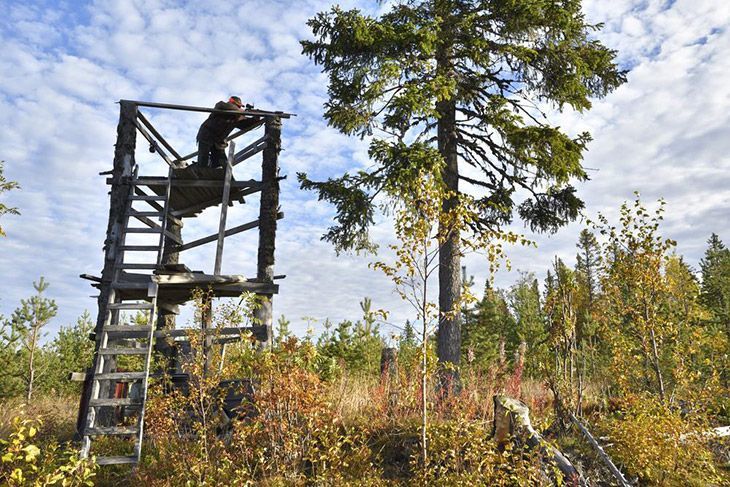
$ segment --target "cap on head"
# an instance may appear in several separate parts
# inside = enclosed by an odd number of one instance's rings
[[[229,101],[231,103],[233,103],[240,108],[240,107],[244,106],[243,105],[240,97],[236,96],[230,96]]]

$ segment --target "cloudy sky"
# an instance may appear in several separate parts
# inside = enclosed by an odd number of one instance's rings
[[[295,173],[306,170],[314,178],[324,178],[367,163],[366,146],[329,129],[322,119],[322,105],[326,99],[326,79],[300,52],[299,40],[310,36],[305,20],[331,5],[329,1],[162,1],[158,0],[36,1],[0,0],[4,19],[0,26],[0,160],[5,160],[7,177],[20,183],[23,189],[3,196],[3,203],[20,208],[23,216],[2,218],[8,237],[0,239],[0,314],[9,315],[42,274],[52,283],[48,293],[59,304],[59,313],[48,331],[70,323],[87,308],[95,315],[94,289],[77,277],[79,273],[100,273],[108,207],[107,188],[99,172],[111,169],[119,98],[207,106],[234,92],[258,107],[298,113],[284,124],[281,172],[290,176],[282,185],[282,207],[287,217],[279,224],[276,273],[287,275],[275,300],[275,312],[291,319],[296,332],[305,330],[303,317],[341,319],[359,317],[359,300],[370,295],[376,307],[392,310],[391,321],[398,323],[409,316],[409,310],[395,296],[390,282],[367,267],[372,257],[335,254],[329,245],[318,240],[330,223],[334,211],[297,187]],[[571,133],[589,129],[594,138],[585,159],[592,180],[580,186],[589,219],[600,211],[612,217],[636,189],[648,203],[663,196],[668,202],[664,234],[679,241],[678,251],[697,266],[711,231],[730,241],[730,3],[719,0],[585,0],[584,7],[589,22],[606,24],[597,37],[620,53],[620,65],[631,70],[626,84],[585,114],[560,113],[554,120]],[[496,275],[497,285],[510,286],[518,269],[543,275],[555,254],[572,263],[580,224],[576,223],[551,236],[526,234],[538,242],[538,249],[515,248],[509,251],[514,271]],[[195,133],[204,115],[147,110],[146,114],[182,154],[195,150]],[[227,239],[223,273],[255,274],[256,235],[252,231]],[[217,231],[217,214],[212,209],[196,220],[187,220],[183,236],[187,241]],[[212,271],[213,250],[203,247],[182,258],[193,269]],[[254,219],[257,209],[254,201],[229,213],[230,227]],[[137,158],[146,173],[163,173],[164,167],[140,145]],[[481,287],[488,273],[485,263],[473,255],[465,263]],[[341,2],[341,6],[376,12],[377,1]],[[256,177],[255,162],[236,168],[237,179]],[[391,239],[387,223],[373,229],[381,243]]]

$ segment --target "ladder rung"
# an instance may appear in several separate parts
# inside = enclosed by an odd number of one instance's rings
[[[155,252],[159,250],[159,247],[150,245],[151,246],[143,245],[126,245],[120,247],[120,250],[125,251],[155,251]]]
[[[140,303],[112,303],[108,305],[108,309],[113,310],[148,310],[153,308],[152,303],[146,302],[142,302]]]
[[[149,352],[147,348],[137,348],[119,347],[117,348],[111,348],[99,349],[98,353],[102,355],[145,355]]]
[[[159,233],[161,232],[161,228],[157,227],[153,228],[146,227],[148,228],[127,228],[126,232],[129,233],[144,233],[148,234],[155,233]]]
[[[138,216],[151,217],[149,216],[156,217],[161,217],[164,213],[160,211],[140,211],[134,210],[127,212],[128,217],[129,216]]]
[[[90,399],[89,405],[93,407],[114,406],[133,406],[142,405],[141,399],[127,398],[98,398],[96,399]]]
[[[95,462],[99,465],[106,465],[129,464],[137,464],[137,456],[108,456],[106,457],[97,457]]]
[[[131,263],[123,263],[118,266],[118,268],[123,269],[135,269],[139,270],[148,269],[153,270],[158,268],[157,264],[132,263]]]
[[[169,185],[169,179],[160,179],[154,178],[156,179],[145,179],[147,180],[134,179],[130,180],[130,185],[141,186],[157,186],[157,187]]]
[[[166,197],[165,196],[151,195],[131,195],[130,198],[131,200],[144,201],[165,201]]]
[[[87,428],[84,435],[90,436],[113,435],[135,435],[139,433],[138,427],[130,426],[117,426],[113,427],[99,427]]]
[[[152,329],[151,325],[111,325],[103,327],[103,331],[109,333],[133,332],[140,333],[149,333]]]
[[[146,377],[146,372],[113,372],[111,373],[100,373],[94,375],[94,380],[140,380]]]

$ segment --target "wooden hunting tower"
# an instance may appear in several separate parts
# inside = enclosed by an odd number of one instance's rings
[[[82,442],[81,457],[92,455],[92,441],[100,436],[115,436],[132,440],[133,451],[96,457],[99,464],[136,464],[140,458],[144,426],[144,414],[152,354],[155,350],[174,360],[175,345],[186,340],[187,330],[175,329],[174,317],[180,305],[192,300],[195,289],[201,289],[214,297],[236,297],[247,291],[260,295],[260,307],[255,311],[257,327],[215,329],[215,340],[233,340],[251,334],[264,344],[270,343],[272,332],[272,297],[278,291],[273,270],[277,220],[284,216],[279,210],[279,165],[281,120],[291,115],[281,112],[245,111],[246,116],[258,120],[248,132],[263,127],[264,135],[237,152],[233,140],[245,132],[241,131],[230,134],[227,162],[223,168],[206,168],[189,163],[198,153],[181,156],[142,113],[141,108],[200,112],[235,113],[206,108],[121,100],[113,169],[104,173],[111,188],[109,216],[104,251],[104,265],[100,278],[83,274],[99,290],[93,366],[85,376],[77,427]],[[249,278],[239,275],[220,275],[225,237],[256,228],[259,232],[256,276]],[[207,208],[219,206],[220,210],[219,232],[186,243],[183,238],[183,220],[192,220]],[[143,136],[151,151],[156,153],[166,162],[167,176],[140,176],[135,154],[138,132]],[[260,193],[259,219],[231,228],[226,228],[227,208],[256,193]],[[185,251],[210,243],[217,244],[212,272],[192,271],[181,262]],[[236,180],[233,176],[234,167],[262,152],[261,180]],[[134,411],[132,424],[119,425],[119,408]],[[202,333],[213,336],[208,315],[202,319]],[[145,313],[145,321],[130,320],[125,311]],[[128,362],[138,364],[137,370],[129,370]],[[136,361],[126,356],[137,356]]]

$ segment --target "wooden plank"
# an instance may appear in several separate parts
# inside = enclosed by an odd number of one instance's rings
[[[156,252],[159,250],[159,246],[146,245],[125,245],[120,247],[120,250],[125,251],[145,252],[149,251],[152,252]]]
[[[267,332],[265,326],[252,326],[250,327],[236,327],[212,328],[205,331],[207,335],[219,336],[242,335],[250,332],[254,336]],[[156,330],[154,333],[155,337],[184,337],[191,333],[201,332],[201,330],[197,329],[173,329],[171,330]]]
[[[145,200],[150,206],[157,210],[161,212],[164,212],[164,207],[155,201],[153,200]],[[142,189],[138,187],[134,187],[134,191],[135,195],[144,196],[148,195]],[[156,195],[159,196],[161,195]]]
[[[137,115],[140,120],[149,130],[170,153],[178,161],[181,157],[175,150],[164,138],[149,121],[142,113],[138,110]]]
[[[136,194],[138,195],[133,195],[129,198],[134,201],[164,201],[165,197],[164,196],[152,195],[142,195]]]
[[[213,241],[217,241],[218,235],[217,233],[180,246],[179,247],[179,251],[188,250]],[[254,221],[229,229],[224,232],[224,237],[228,237],[259,226],[259,220],[254,220]],[[276,214],[278,220],[284,217],[283,211]]]
[[[121,381],[134,380],[140,380],[146,378],[146,373],[142,371],[143,372],[118,372],[102,373],[94,375],[94,380],[117,380]]]
[[[83,382],[85,381],[87,377],[87,373],[85,372],[71,372],[68,377],[68,380],[74,382]]]
[[[266,148],[268,138],[266,134],[235,154],[233,164],[234,166],[258,153]]]
[[[131,233],[152,234],[158,234],[160,233],[160,229],[156,228],[128,228],[126,233]]]
[[[158,211],[143,211],[132,209],[131,210],[127,212],[127,216],[136,216],[155,217],[159,217],[163,216],[162,212]]]
[[[228,158],[226,164],[226,169],[224,179],[224,184],[221,205],[221,210],[219,220],[219,227],[216,252],[214,267],[214,275],[220,275],[222,263],[223,248],[224,244],[227,215],[231,184],[232,172],[232,168],[235,152],[235,143],[231,142],[229,147]]]
[[[90,406],[94,407],[115,406],[128,406],[141,405],[142,403],[140,399],[126,398],[99,398],[95,399],[90,399]]]
[[[112,435],[136,435],[138,432],[138,428],[134,426],[121,426],[105,427],[98,426],[91,428],[86,428],[85,433],[87,435],[95,436]]]
[[[224,180],[210,179],[201,179],[197,180],[189,179],[173,179],[170,183],[173,187],[196,188],[222,188],[224,185]],[[163,187],[168,185],[167,178],[159,177],[141,177],[129,181],[132,185],[146,187]],[[244,181],[231,181],[231,187],[235,189],[260,188],[261,182],[252,179]],[[107,184],[112,184],[112,179],[107,179]]]
[[[113,303],[108,305],[108,309],[113,310],[148,310],[152,309],[152,304],[148,302],[142,303]]]
[[[130,100],[120,100],[120,102],[132,103],[139,107],[140,106],[165,109],[199,112],[215,113],[240,114],[255,116],[285,118],[289,118],[292,116],[296,116],[296,114],[278,111],[250,110],[244,110],[238,111],[213,109],[205,107],[190,106],[184,105],[150,102]]]
[[[99,283],[103,282],[102,281],[101,277],[94,276],[89,274],[84,273],[79,275],[80,278],[88,280]]]
[[[108,356],[111,355],[147,355],[147,348],[138,348],[120,347],[118,348],[112,348],[100,349],[98,352],[99,354]]]
[[[106,456],[104,457],[96,457],[96,463],[101,466],[106,465],[133,464],[137,463],[137,456]]]
[[[152,328],[148,325],[110,325],[104,327],[103,331],[114,334],[114,333],[118,333],[127,332],[131,331],[139,333],[149,333]]]

